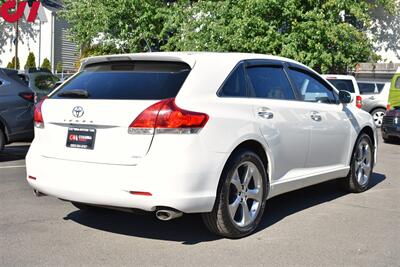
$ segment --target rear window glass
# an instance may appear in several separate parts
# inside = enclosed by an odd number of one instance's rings
[[[89,65],[72,79],[61,86],[57,91],[52,94],[52,98],[69,98],[64,95],[61,97],[60,94],[73,90],[82,90],[87,91],[89,99],[108,99],[131,100],[157,100],[175,97],[178,93],[185,80],[190,72],[190,68],[187,64],[178,62],[164,62],[142,61],[129,61],[127,62],[116,62],[96,64]]]
[[[338,79],[328,79],[328,81],[332,83],[338,90],[342,90],[347,91],[351,93],[355,93],[355,91],[352,80]]]
[[[21,85],[23,85],[27,87],[28,86],[28,82],[24,80],[23,79],[20,75],[17,74],[19,73],[11,73],[7,76],[10,78],[14,81]]]

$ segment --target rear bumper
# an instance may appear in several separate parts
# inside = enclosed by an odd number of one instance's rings
[[[32,141],[34,137],[34,132],[33,127],[32,125],[32,129],[29,129],[25,131],[11,134],[10,133],[7,137],[7,139],[9,143],[18,142],[28,142]]]
[[[400,137],[400,126],[394,126],[392,125],[388,126],[383,124],[381,128],[382,134],[385,137]]]
[[[196,153],[183,153],[189,151],[179,149],[172,155],[165,156],[153,150],[154,154],[149,154],[136,166],[113,165],[79,162],[49,158],[42,156],[39,147],[34,142],[29,150],[26,161],[27,171],[27,176],[34,176],[36,181],[27,177],[28,183],[35,189],[45,194],[65,200],[97,205],[139,209],[147,211],[154,211],[160,206],[173,208],[186,213],[199,213],[211,211],[213,207],[219,179],[226,155],[219,153],[208,154],[203,151]],[[151,196],[135,195],[130,193],[131,191],[151,193]],[[181,153],[178,157],[177,153]]]

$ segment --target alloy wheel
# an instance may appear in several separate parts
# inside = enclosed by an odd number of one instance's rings
[[[363,140],[359,143],[357,150],[355,160],[355,172],[357,180],[357,181],[361,187],[368,183],[369,178],[371,174],[372,168],[372,151],[370,146],[367,141]]]
[[[377,127],[381,127],[383,120],[383,118],[385,114],[385,112],[381,111],[378,111],[374,112],[372,117],[373,117],[374,122]]]
[[[238,227],[245,227],[252,223],[256,219],[258,214],[260,211],[263,199],[263,181],[262,176],[255,164],[249,161],[247,161],[240,164],[235,170],[230,180],[229,195],[229,212],[232,220]]]

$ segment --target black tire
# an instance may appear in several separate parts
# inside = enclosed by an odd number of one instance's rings
[[[5,142],[6,142],[4,133],[3,132],[1,128],[0,129],[0,152],[2,152],[5,146]]]
[[[367,134],[363,133],[358,138],[355,147],[354,147],[350,165],[350,170],[348,176],[344,180],[344,185],[346,190],[352,193],[358,193],[363,192],[367,190],[370,182],[373,171],[374,163],[374,147],[373,143],[371,139]],[[365,180],[361,183],[358,177],[358,171],[359,165],[361,161],[357,160],[358,156],[360,144],[367,144],[371,150],[370,151],[370,160],[369,164],[371,169],[363,176]],[[365,170],[362,170],[363,175]],[[367,162],[367,160],[364,161]]]
[[[249,235],[256,230],[262,218],[265,207],[268,194],[269,186],[267,174],[263,163],[260,157],[252,151],[243,149],[234,152],[228,160],[221,175],[215,203],[213,209],[210,213],[205,213],[201,215],[206,226],[212,233],[229,238],[240,238]],[[251,224],[241,227],[235,223],[230,213],[229,208],[230,194],[233,194],[230,190],[231,186],[231,179],[235,171],[243,164],[249,164],[249,162],[258,169],[257,177],[258,175],[257,181],[262,180],[262,186],[259,182],[259,188],[262,188],[262,194],[261,201],[259,201],[250,200],[250,203],[258,203],[258,212],[252,219]],[[241,203],[246,202],[246,208],[247,206],[247,195],[245,200],[243,201],[243,194]],[[245,189],[250,191],[250,185]],[[235,197],[240,199],[240,194],[236,196]],[[256,178],[252,177],[254,184]],[[243,212],[243,205],[240,203]]]

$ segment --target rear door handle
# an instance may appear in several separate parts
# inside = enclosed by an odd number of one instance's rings
[[[264,107],[262,107],[258,109],[258,111],[257,115],[262,118],[265,119],[272,119],[274,116],[273,112],[268,108]]]
[[[315,111],[312,111],[310,115],[311,119],[315,121],[322,121],[322,117],[319,112]]]
[[[376,97],[372,96],[368,98],[371,100],[375,100],[375,98]]]

